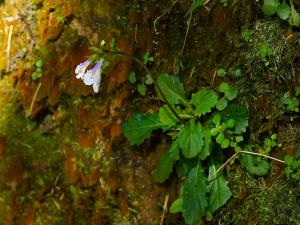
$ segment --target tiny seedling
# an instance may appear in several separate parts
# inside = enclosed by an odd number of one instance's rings
[[[35,62],[34,67],[35,67],[35,71],[33,72],[31,76],[33,80],[36,80],[42,77],[43,73],[42,75],[42,68],[44,64],[43,60],[39,59],[39,60]]]

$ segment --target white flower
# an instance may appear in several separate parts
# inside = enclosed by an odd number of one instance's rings
[[[96,63],[94,67],[87,71],[87,72],[80,78],[84,80],[83,81],[85,85],[93,85],[93,89],[95,93],[98,93],[99,91],[99,87],[101,80],[101,72],[102,72],[101,68],[103,64],[104,60],[102,59]]]
[[[87,60],[82,63],[78,65],[77,66],[75,70],[76,78],[78,79],[83,77],[85,73],[87,68],[90,64],[90,62],[91,61]]]

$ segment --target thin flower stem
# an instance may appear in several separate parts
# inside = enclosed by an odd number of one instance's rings
[[[42,84],[40,81],[36,89],[33,97],[31,102],[28,114],[29,115],[32,113],[34,105],[35,102],[38,94],[42,85]]]
[[[238,152],[233,155],[220,166],[216,171],[213,177],[213,179],[211,179],[207,182],[211,182],[214,178],[215,180],[216,175],[232,160],[236,157],[237,157],[237,155],[241,153],[243,154],[247,154],[259,156],[271,159],[272,160],[285,164],[286,164],[285,162],[276,158],[266,155],[259,153],[252,152],[246,151],[245,151],[241,150],[243,151]]]
[[[276,158],[266,155],[258,153],[246,151],[240,151],[240,153],[248,154],[255,155],[263,157],[268,158],[281,163],[286,164],[285,162]]]
[[[215,179],[216,175],[222,170],[223,170],[224,167],[232,160],[237,156],[237,153],[236,153],[233,155],[222,164],[216,171],[214,175],[213,177],[212,175],[213,179]],[[209,183],[212,179],[208,181]]]
[[[114,54],[126,56],[131,58],[141,65],[146,72],[148,73],[152,80],[156,89],[157,89],[159,93],[162,97],[165,102],[171,111],[173,115],[177,118],[177,120],[182,122],[183,121],[181,117],[180,117],[172,106],[167,99],[165,95],[157,83],[156,80],[150,71],[142,61],[136,57],[123,52],[119,52],[113,51],[105,50],[103,51],[109,53]]]

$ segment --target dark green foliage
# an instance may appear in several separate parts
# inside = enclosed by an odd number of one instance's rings
[[[234,194],[222,209],[214,213],[213,220],[210,222],[206,222],[207,225],[215,225],[221,220],[223,225],[238,225],[250,223],[252,224],[275,225],[298,225],[300,220],[299,216],[300,206],[299,207],[300,195],[299,184],[293,182],[289,182],[282,176],[278,176],[274,179],[268,179],[269,182],[266,182],[266,179],[258,178],[254,178],[247,172],[237,165],[235,169],[231,170],[227,177],[228,183],[231,189]]]
[[[158,183],[161,183],[165,181],[170,175],[170,174],[173,170],[173,168],[175,161],[179,159],[179,152],[178,152],[174,154],[174,151],[179,151],[177,144],[173,144],[169,150],[167,150],[159,160],[157,163],[156,168],[154,172],[154,181]]]
[[[286,0],[282,0],[280,3],[279,0],[264,0],[264,5],[263,3],[262,9],[263,13],[268,16],[274,15],[276,13],[279,17],[279,18],[283,20],[287,20],[288,19],[289,24],[292,26],[299,26],[300,24],[300,15],[296,10],[294,6],[292,1],[288,1],[290,2],[290,5],[287,4]]]
[[[177,213],[182,212],[182,205],[183,201],[182,198],[179,198],[175,200],[170,207],[170,213]]]
[[[262,9],[264,13],[264,14],[269,16],[275,14],[280,3],[279,4],[279,0],[264,0],[264,5],[263,3]]]
[[[216,167],[215,165],[211,165],[209,169],[210,169],[210,174],[209,178],[211,179],[211,183],[209,187],[210,198],[209,199],[208,210],[212,213],[213,213],[222,206],[226,203],[231,196],[232,194],[228,186],[227,187],[227,182],[222,174],[216,174]]]
[[[217,154],[210,154],[214,149],[219,148],[223,149],[231,147],[236,150],[240,150],[239,143],[243,141],[243,137],[240,134],[245,132],[248,125],[248,116],[246,110],[242,107],[229,102],[237,97],[237,89],[227,83],[222,83],[219,88],[220,94],[212,90],[202,89],[192,95],[190,100],[185,99],[185,93],[183,86],[178,77],[165,74],[160,74],[157,80],[157,84],[163,92],[163,94],[170,105],[164,105],[159,109],[159,113],[135,114],[124,124],[123,129],[125,135],[131,144],[140,144],[150,135],[153,130],[160,128],[169,133],[173,140],[173,144],[162,156],[158,162],[154,174],[154,180],[159,183],[164,182],[170,175],[175,167],[177,175],[181,177],[187,177],[183,184],[180,196],[172,205],[172,212],[182,212],[185,222],[190,225],[199,224],[206,212],[214,212],[226,203],[230,197],[231,193],[224,177],[221,173],[216,174],[217,169],[221,166],[223,160],[219,160],[221,153]],[[210,162],[208,170],[205,171],[201,166],[200,161]],[[158,94],[161,100],[165,100],[158,90]],[[223,101],[225,102],[221,107],[217,104]],[[177,115],[173,115],[175,110]],[[180,120],[176,117],[180,116]],[[217,112],[216,109],[222,112]],[[210,181],[207,181],[207,176]]]
[[[285,155],[284,160],[285,164],[286,162],[286,167],[284,168],[284,172],[287,176],[292,178],[296,180],[300,180],[300,160],[299,158],[294,159],[293,157],[289,155]]]
[[[199,116],[204,115],[209,112],[211,112],[211,109],[216,105],[218,97],[216,93],[215,92],[203,89],[199,91],[192,95],[192,98],[191,102],[195,107],[195,112],[194,110],[195,115]],[[205,99],[205,101],[202,100]]]
[[[36,80],[42,77],[42,68],[44,64],[44,62],[40,59],[36,61],[34,65],[35,66],[35,70],[32,74],[31,76],[33,80]]]
[[[269,163],[265,160],[256,156],[248,155],[247,154],[242,156],[242,161],[241,159],[242,164],[249,173],[253,175],[262,176],[267,175],[269,171],[270,167]]]
[[[187,158],[192,158],[196,156],[201,153],[202,148],[203,144],[203,132],[200,124],[193,121],[192,121],[183,128],[179,134],[178,141],[179,146],[182,150],[182,154]]]
[[[185,92],[183,86],[183,85],[180,81],[178,76],[174,76],[166,74],[161,74],[158,76],[157,83],[157,84],[159,87],[163,92],[168,102],[175,105],[176,104],[184,103],[185,101]],[[160,93],[158,91],[158,95],[160,99],[164,101],[164,100]]]
[[[167,126],[173,126],[178,122],[176,117],[173,115],[171,111],[167,105],[162,106],[159,110],[159,116],[161,123],[162,123]]]
[[[159,116],[157,113],[153,113],[139,114],[138,113],[134,115],[128,120],[128,122],[123,125],[123,131],[125,135],[129,141],[131,145],[140,145],[145,139],[149,137],[152,131],[161,128],[165,127],[164,126],[160,121]]]
[[[198,225],[205,213],[205,209],[208,203],[207,202],[206,193],[207,191],[206,180],[201,167],[198,163],[189,173],[187,178],[183,186],[182,201],[182,212],[186,223],[190,225]]]
[[[287,4],[285,0],[283,0],[281,4],[279,6],[277,10],[277,14],[281,19],[285,20],[289,18],[291,10],[290,6]]]
[[[240,134],[245,132],[247,127],[248,127],[248,114],[244,107],[234,104],[232,104],[228,106],[221,114],[225,121],[231,118],[234,119],[235,123],[235,127],[231,130],[231,132],[236,134]]]

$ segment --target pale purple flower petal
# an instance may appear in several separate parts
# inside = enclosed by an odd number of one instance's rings
[[[82,78],[85,85],[92,85],[94,82],[93,73],[90,71],[88,71]]]
[[[99,92],[99,88],[101,81],[101,70],[99,76],[97,76],[94,83],[93,84],[93,89],[95,93],[98,93]]]
[[[87,60],[82,63],[78,65],[77,66],[75,70],[76,78],[78,79],[83,77],[85,73],[87,68],[90,64],[90,62],[91,61]]]
[[[93,89],[95,93],[97,93],[99,92],[99,88],[101,81],[101,72],[102,72],[101,68],[103,64],[104,60],[102,59],[96,63],[93,68],[92,68],[83,74],[80,78],[83,79],[84,84],[87,85],[93,85]]]

